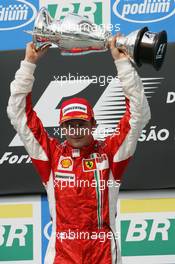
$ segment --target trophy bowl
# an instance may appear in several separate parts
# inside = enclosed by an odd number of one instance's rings
[[[36,50],[52,44],[56,46],[60,49],[62,55],[80,55],[95,52],[103,52],[108,50],[112,36],[111,32],[107,31],[104,27],[94,24],[86,18],[72,13],[68,14],[64,19],[58,20],[52,19],[47,9],[43,7],[38,13],[35,21],[33,31],[25,31],[32,35]],[[132,62],[139,66],[143,64],[151,64],[156,70],[160,69],[163,63],[167,47],[167,34],[165,30],[157,33],[151,32],[145,27],[143,28],[132,32],[126,36],[118,36],[116,39],[116,47],[122,52],[126,53]]]

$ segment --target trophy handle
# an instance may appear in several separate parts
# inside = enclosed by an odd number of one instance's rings
[[[33,39],[33,42],[35,46],[36,50],[42,49],[43,48],[47,46],[51,46],[52,44],[51,40],[50,42],[49,39],[49,35],[46,35],[46,33],[43,37],[43,34],[40,34],[32,31],[26,30],[23,31],[26,33],[32,35]]]
[[[52,43],[49,41],[48,40],[47,36],[42,37],[44,36],[42,36],[36,35],[38,36],[34,35],[36,36],[33,36],[33,40],[35,47],[36,50],[39,50],[44,48],[48,46],[52,46]]]

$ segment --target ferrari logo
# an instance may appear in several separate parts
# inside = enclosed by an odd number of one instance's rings
[[[83,162],[83,170],[85,171],[89,171],[97,169],[96,168],[96,166],[95,159],[84,159]]]
[[[86,161],[85,164],[88,169],[92,169],[94,165],[94,162],[92,161]]]

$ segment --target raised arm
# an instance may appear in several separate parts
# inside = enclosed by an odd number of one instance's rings
[[[50,152],[53,151],[56,145],[56,141],[50,138],[49,137],[42,124],[42,123],[33,109],[31,99],[31,95],[34,79],[33,75],[36,67],[36,63],[44,54],[47,50],[47,48],[36,52],[32,43],[28,43],[26,50],[25,60],[21,62],[21,65],[19,69],[16,73],[15,78],[10,87],[11,93],[8,104],[7,112],[12,124],[23,142],[25,147],[40,175],[42,180],[42,182],[46,184],[49,179],[50,174],[51,170],[50,159]]]
[[[118,73],[118,77],[122,85],[123,91],[125,96],[126,104],[126,111],[118,126],[117,132],[111,136],[106,138],[106,142],[107,150],[110,156],[111,165],[113,173],[114,179],[120,180],[123,172],[128,163],[128,162],[134,153],[136,148],[137,142],[143,128],[148,122],[150,118],[150,109],[148,104],[147,99],[144,93],[144,88],[141,80],[137,72],[128,59],[125,55],[120,53],[115,47],[115,40],[114,38],[111,44],[111,52],[115,62],[117,69]]]

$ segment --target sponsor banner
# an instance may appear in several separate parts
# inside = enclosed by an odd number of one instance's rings
[[[122,256],[123,264],[131,263],[141,263],[145,264],[149,263],[156,264],[174,263],[175,256],[174,241],[175,232],[174,228],[175,220],[175,197],[173,191],[157,191],[136,192],[120,192],[117,208],[117,231],[120,235],[121,241],[120,243]],[[0,231],[1,235],[0,252],[0,262],[3,264],[11,263],[12,264],[20,263],[27,264],[44,263],[46,251],[51,234],[52,226],[50,219],[48,201],[46,196],[39,197],[39,196],[18,197],[0,198]]]
[[[81,16],[85,16],[89,19],[94,23],[100,25],[100,24],[104,25],[108,25],[111,23],[110,14],[110,1],[102,0],[82,0],[84,1],[78,0],[66,0],[62,1],[56,0],[40,0],[40,7],[44,6],[48,9],[50,14],[52,18],[57,19],[62,19],[69,13],[75,13]]]
[[[125,193],[121,195],[121,197],[118,203],[118,217],[119,219],[117,223],[118,227],[121,232],[121,246],[123,259],[123,263],[141,263],[145,264],[150,263],[155,264],[174,263],[175,255],[174,241],[175,231],[174,227],[175,223],[175,197],[164,197],[164,193],[158,192],[151,193],[145,192],[138,196],[137,193],[129,194],[125,198]],[[138,197],[131,197],[136,195]],[[142,198],[143,195],[147,197]]]
[[[175,32],[173,28],[175,21],[175,0],[139,0],[141,1],[133,0],[111,0],[111,14],[112,24],[120,23],[121,29],[122,34],[127,34],[135,30],[140,29],[146,26],[148,27],[150,31],[154,32],[158,32],[164,30],[166,30],[168,34],[168,42],[175,42]]]
[[[169,104],[175,103],[175,92],[172,91],[167,93],[167,98],[166,103]]]
[[[9,0],[7,1],[0,1],[0,33],[1,35],[0,50],[11,50],[24,48],[27,42],[31,41],[32,37],[23,31],[26,30],[32,30],[33,26],[33,23],[37,13],[39,5],[38,0]]]
[[[32,264],[41,263],[41,226],[41,220],[40,197],[22,197],[18,197],[2,198],[1,196],[0,203],[0,232],[1,236],[0,245],[0,262],[4,264],[9,263],[14,263]]]

